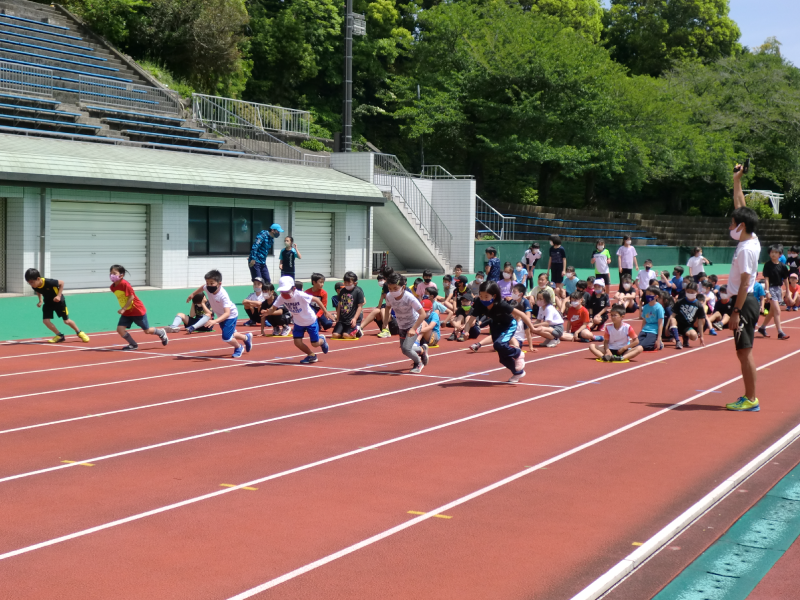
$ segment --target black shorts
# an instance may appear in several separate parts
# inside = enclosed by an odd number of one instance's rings
[[[635,301],[632,306],[628,307],[626,307],[626,314],[629,314],[637,312],[639,310],[639,306]]]
[[[357,330],[353,325],[351,321],[338,321],[333,328],[333,335],[339,335],[346,334],[350,336],[356,336]]]
[[[737,329],[734,333],[735,346],[737,350],[744,349],[749,349],[753,347],[754,336],[755,330],[759,316],[759,303],[752,293],[748,293],[744,303],[739,314],[739,320]],[[731,296],[730,301],[735,306],[737,296]]]
[[[596,274],[595,277],[597,279],[603,279],[605,283],[606,287],[606,290],[610,285],[610,276],[609,272],[604,274]]]
[[[149,329],[149,325],[147,315],[145,314],[140,316],[129,316],[121,315],[118,322],[118,326],[128,329],[134,324],[138,325],[141,329],[145,330]]]
[[[629,268],[623,268],[619,271],[620,279],[620,284],[622,279],[625,275],[626,275],[632,278],[633,272],[633,270]]]
[[[551,264],[551,281],[554,283],[563,283],[563,263],[558,263],[554,264]]]
[[[43,315],[43,319],[50,320],[56,315],[65,321],[69,318],[68,311],[65,301],[63,300],[59,304],[49,303],[43,303],[42,309]]]

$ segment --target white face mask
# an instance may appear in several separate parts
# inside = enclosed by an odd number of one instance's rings
[[[723,300],[727,300],[729,299],[729,295],[727,294],[720,294],[720,298]]]
[[[580,307],[580,302],[571,302],[570,304],[573,308],[577,308]]]
[[[512,276],[512,273],[504,272],[503,271],[503,276],[505,280],[510,280]]]
[[[520,299],[521,295],[520,293],[516,292],[512,292],[511,296],[513,300],[517,301]]]
[[[598,252],[602,252],[604,250],[604,246],[597,246],[597,250]]]
[[[698,294],[691,293],[687,293],[686,296],[687,300],[693,301],[696,299],[697,295]]]
[[[546,306],[545,305],[545,301],[543,300],[538,300],[537,302],[537,306],[542,307]]]
[[[739,229],[740,226],[741,228],[741,223],[736,229],[730,230],[730,236],[733,240],[738,241],[740,240],[742,233]]]
[[[567,273],[567,278],[572,279],[576,276],[575,275],[574,273]]]
[[[631,241],[627,241],[627,239],[624,243],[625,246],[629,246],[631,245]]]
[[[346,285],[348,286],[344,286],[346,290],[351,291],[354,289],[355,285]]]
[[[625,290],[629,290],[631,286],[632,285],[628,283],[624,283],[623,286],[623,287]]]

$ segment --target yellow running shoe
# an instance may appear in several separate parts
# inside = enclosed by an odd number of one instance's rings
[[[754,401],[750,401],[746,396],[741,396],[736,402],[732,403],[726,404],[726,409],[733,411],[738,411],[742,412],[746,411],[753,412],[760,412],[760,406],[757,397]]]
[[[66,338],[65,338],[64,334],[60,333],[55,336],[48,341],[51,343],[59,343],[65,341]]]
[[[387,329],[382,329],[382,331],[378,334],[377,335],[378,338],[384,338],[391,337],[391,332]]]
[[[90,339],[88,335],[81,331],[77,334],[79,338],[82,342],[87,343],[91,340]]]

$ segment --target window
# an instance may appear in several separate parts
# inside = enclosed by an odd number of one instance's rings
[[[252,244],[258,233],[273,224],[273,210],[259,209],[194,206],[189,206],[189,256],[220,255],[249,255]]]

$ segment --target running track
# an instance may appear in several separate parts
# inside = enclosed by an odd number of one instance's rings
[[[300,367],[291,340],[257,338],[253,352],[235,361],[217,335],[174,336],[168,348],[136,334],[142,350],[131,354],[108,350],[120,343],[116,334],[94,336],[91,344],[0,344],[0,575],[4,598],[116,599],[345,598],[570,598],[740,467],[800,422],[800,407],[792,384],[800,350],[800,333],[783,343],[772,337],[756,343],[761,414],[734,414],[720,409],[740,391],[739,371],[728,332],[707,339],[707,347],[642,354],[633,364],[595,363],[584,344],[567,343],[526,355],[528,375],[518,387],[503,383],[509,376],[489,348],[473,355],[464,344],[443,341],[420,376],[412,376],[395,340],[380,340],[371,333],[358,342],[331,342],[332,351],[315,365]]]

